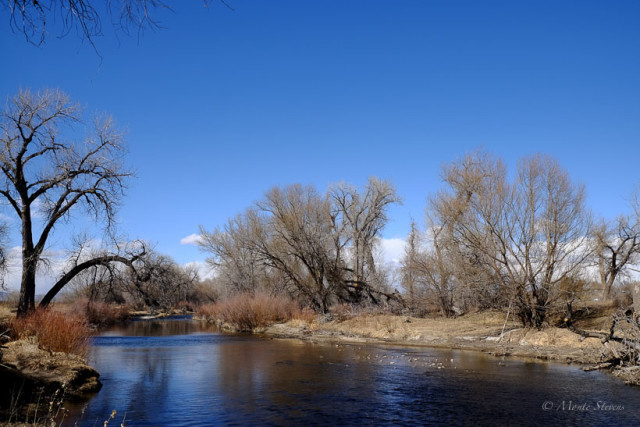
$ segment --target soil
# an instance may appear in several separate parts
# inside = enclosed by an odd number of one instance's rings
[[[29,415],[40,414],[44,418],[37,421],[43,422],[61,407],[63,401],[70,400],[83,400],[100,389],[99,373],[94,369],[86,364],[85,360],[78,356],[65,353],[51,352],[40,349],[35,339],[8,342],[2,350],[0,365],[0,381],[2,385],[0,392],[0,420],[14,420],[27,419]]]

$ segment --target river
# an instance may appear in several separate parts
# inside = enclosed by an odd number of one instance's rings
[[[114,409],[118,412],[108,425],[151,426],[258,425],[467,425],[640,425],[640,389],[629,387],[603,372],[584,372],[578,367],[524,360],[495,358],[474,352],[395,346],[316,343],[251,336],[220,334],[207,326],[187,319],[135,321],[109,330],[94,338],[89,357],[90,362],[101,374],[103,389],[84,405],[72,406],[64,425],[102,425]]]

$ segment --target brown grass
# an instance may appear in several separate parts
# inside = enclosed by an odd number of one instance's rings
[[[13,319],[11,325],[12,335],[14,339],[23,339],[34,336],[37,337],[39,347],[44,350],[70,353],[85,356],[88,348],[88,340],[90,333],[86,319],[83,315],[73,315],[66,314],[50,309],[39,309],[27,316]]]
[[[299,308],[296,302],[288,298],[281,296],[274,296],[262,293],[251,295],[246,293],[230,297],[217,303],[201,306],[196,313],[211,321],[219,321],[227,323],[231,325],[236,329],[242,331],[253,331],[257,328],[264,327],[277,322],[285,322],[297,316],[307,316]]]

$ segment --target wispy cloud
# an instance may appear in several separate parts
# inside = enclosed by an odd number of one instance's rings
[[[199,234],[197,234],[193,233],[185,237],[180,240],[180,244],[185,245],[197,245],[201,242],[202,238]]]

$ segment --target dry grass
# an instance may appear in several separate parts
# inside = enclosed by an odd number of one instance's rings
[[[73,315],[66,314],[50,309],[39,309],[27,316],[13,319],[11,323],[12,335],[14,339],[25,339],[29,337],[36,337],[38,341],[38,345],[41,349],[56,352],[62,352],[76,354],[81,356],[85,356],[88,348],[88,340],[90,333],[87,322],[84,316],[80,315]]]
[[[14,317],[9,306],[5,304],[0,304],[0,329],[2,329],[1,333],[7,328],[8,328],[12,318]]]
[[[253,331],[257,328],[264,327],[277,322],[285,322],[297,317],[309,317],[308,313],[300,310],[296,302],[288,298],[280,296],[274,296],[262,293],[258,293],[254,295],[246,294],[237,295],[216,303],[202,306],[196,312],[210,321],[218,321],[227,323],[240,331]]]

